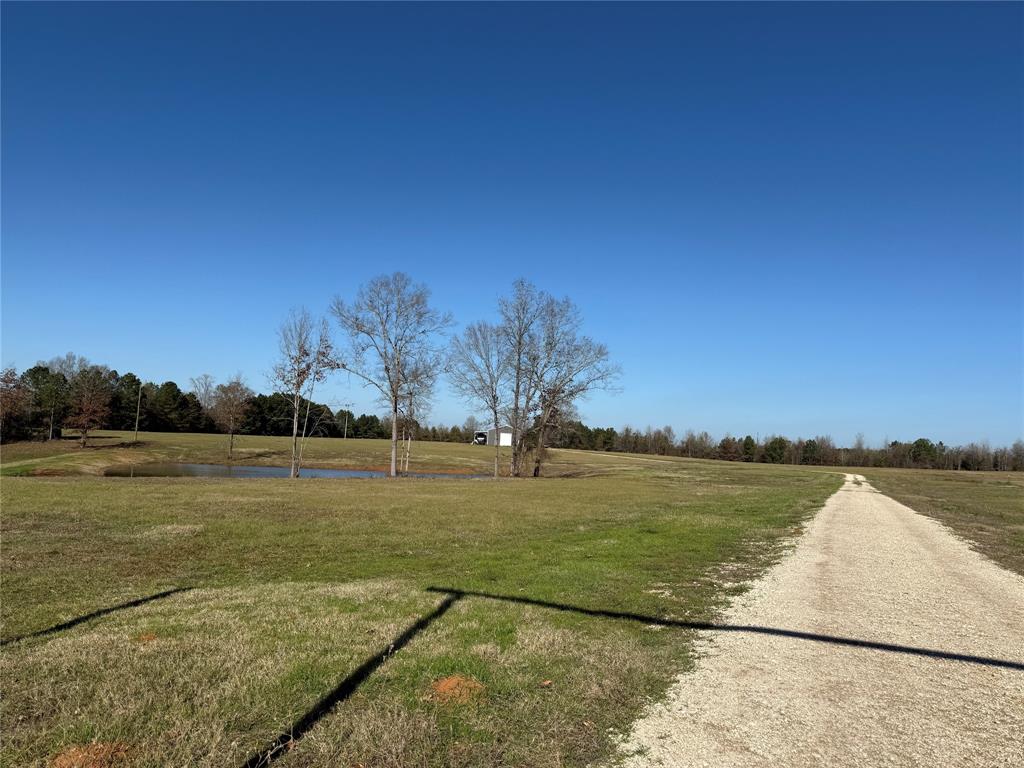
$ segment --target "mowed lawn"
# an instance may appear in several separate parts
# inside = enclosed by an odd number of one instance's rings
[[[280,766],[583,766],[613,754],[616,736],[693,661],[693,632],[663,620],[706,621],[779,553],[783,542],[841,485],[841,474],[770,466],[553,452],[549,477],[538,480],[217,480],[95,477],[5,477],[0,485],[2,508],[2,764],[45,765],[82,756],[115,765],[238,765],[271,754]],[[213,460],[214,437],[146,435],[142,448],[53,449],[4,447],[4,461],[22,467],[98,472],[121,453],[146,451],[160,460]],[[416,444],[413,468],[478,471],[490,461],[489,451],[469,446]],[[333,440],[308,454],[324,466],[376,466],[384,463],[383,443]],[[281,451],[272,439],[252,438],[251,451]],[[280,464],[270,455],[246,460]]]

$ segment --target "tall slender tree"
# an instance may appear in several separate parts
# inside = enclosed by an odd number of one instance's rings
[[[509,381],[512,360],[503,345],[504,336],[500,327],[484,322],[478,322],[466,327],[461,337],[457,337],[453,340],[447,367],[448,378],[453,388],[470,404],[486,412],[494,427],[496,436],[500,434],[502,409]],[[494,476],[498,478],[500,471],[500,439],[495,439]]]
[[[302,447],[307,436],[308,405],[301,435],[299,427],[303,409],[303,401],[311,402],[315,386],[324,380],[329,372],[337,367],[332,344],[326,320],[315,321],[306,309],[294,310],[279,329],[279,358],[273,369],[272,378],[274,386],[289,398],[291,405],[292,427],[291,464],[289,477],[298,478],[300,469]]]

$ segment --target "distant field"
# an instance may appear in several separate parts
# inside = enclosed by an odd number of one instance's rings
[[[959,472],[927,470],[866,469],[862,471],[875,488],[917,511],[940,520],[960,535],[973,542],[978,550],[1002,565],[1024,575],[1024,473],[998,472]]]
[[[841,475],[796,468],[554,452],[550,469],[563,477],[537,480],[220,480],[77,477],[5,477],[0,485],[2,556],[2,765],[47,765],[56,755],[117,754],[125,765],[241,765],[297,728],[298,741],[281,751],[281,766],[554,766],[590,764],[612,753],[614,739],[694,656],[690,630],[652,623],[663,619],[706,620],[777,555],[782,541],[840,485]],[[222,447],[214,436],[144,435],[144,447],[77,450],[68,445],[4,447],[5,468],[94,472],[125,455],[211,461]],[[467,445],[417,444],[414,466],[469,471],[485,470],[490,452]],[[380,465],[386,442],[312,442],[309,457],[335,467]],[[242,438],[248,461],[280,462],[281,439]]]

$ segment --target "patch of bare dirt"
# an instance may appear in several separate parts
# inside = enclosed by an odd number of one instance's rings
[[[434,681],[431,685],[431,689],[426,698],[431,701],[442,703],[449,703],[464,704],[474,700],[483,694],[485,686],[474,679],[458,674],[454,674]]]
[[[54,757],[50,764],[50,768],[110,768],[124,763],[128,754],[128,745],[118,742],[112,743],[94,743],[86,745],[78,745],[70,747]]]
[[[145,644],[151,643],[157,639],[157,635],[153,633],[144,633],[139,635],[137,639],[140,643]]]

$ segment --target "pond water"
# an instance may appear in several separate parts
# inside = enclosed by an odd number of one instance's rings
[[[107,469],[104,474],[110,477],[201,477],[224,478],[289,478],[289,467],[272,466],[203,464],[189,463],[147,463],[136,465],[123,465]],[[382,478],[387,476],[386,472],[370,470],[332,469],[309,468],[303,467],[300,471],[300,478]],[[420,478],[463,479],[481,477],[480,475],[469,475],[411,472],[407,476]]]

